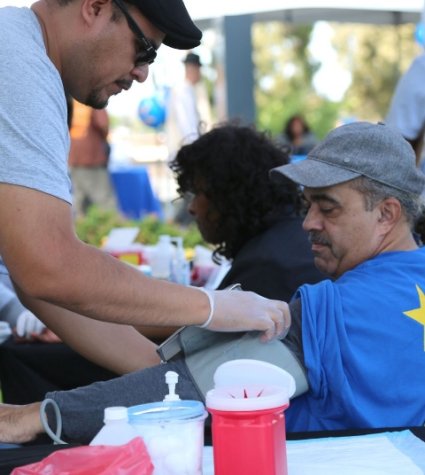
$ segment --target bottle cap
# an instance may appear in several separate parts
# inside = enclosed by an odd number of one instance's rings
[[[115,407],[109,407],[105,408],[104,413],[104,422],[106,422],[120,420],[128,421],[128,415],[127,408],[125,407],[117,406]]]
[[[266,409],[288,405],[290,397],[295,393],[295,380],[288,372],[272,364],[257,360],[241,359],[227,362],[218,367],[214,375],[215,388],[207,392],[206,403],[207,408],[228,411],[252,411]]]

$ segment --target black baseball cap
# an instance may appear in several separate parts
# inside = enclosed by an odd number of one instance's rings
[[[126,2],[137,7],[140,11],[151,23],[165,34],[163,43],[172,48],[185,50],[199,46],[203,34],[193,22],[182,0],[126,0]]]
[[[200,67],[202,66],[202,64],[200,60],[200,56],[194,53],[190,52],[186,55],[186,56],[183,61],[184,64],[191,64]]]

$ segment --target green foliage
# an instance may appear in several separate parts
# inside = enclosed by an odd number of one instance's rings
[[[420,50],[414,39],[414,25],[381,25],[332,23],[333,43],[340,65],[352,73],[352,83],[341,102],[333,102],[318,95],[313,86],[312,80],[321,65],[310,56],[309,45],[314,25],[293,25],[280,22],[256,23],[253,29],[253,40],[255,72],[255,97],[257,109],[257,126],[274,134],[279,134],[290,116],[301,113],[306,119],[312,130],[319,138],[323,138],[343,117],[352,116],[358,119],[374,121],[383,119],[386,114],[399,77],[405,71]]]
[[[113,228],[124,227],[138,227],[140,231],[135,241],[145,244],[156,244],[160,234],[167,234],[171,236],[182,236],[185,248],[191,248],[198,244],[206,245],[202,238],[197,227],[193,224],[187,227],[182,227],[174,223],[161,221],[155,216],[149,216],[141,220],[134,220],[126,219],[116,212],[109,210],[103,210],[95,206],[91,206],[84,217],[78,218],[75,223],[76,233],[81,240],[87,243],[98,247],[102,245],[103,241]]]
[[[288,119],[293,115],[301,113],[306,119],[314,133],[321,139],[334,126],[338,116],[340,106],[318,95],[312,85],[312,78],[320,66],[309,54],[308,48],[313,27],[312,25],[286,25],[280,22],[273,22],[265,24],[256,24],[254,28],[253,40],[254,46],[254,60],[256,68],[256,84],[255,95],[257,107],[257,124],[261,130],[267,130],[276,135],[280,133]]]
[[[420,49],[414,39],[414,25],[409,24],[396,26],[387,25],[333,24],[334,33],[333,44],[342,64],[345,59],[345,64],[352,74],[352,82],[341,105],[341,109],[348,115],[353,115],[360,119],[376,121],[385,118],[399,77],[407,68]]]

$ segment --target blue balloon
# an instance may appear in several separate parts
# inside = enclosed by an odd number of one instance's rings
[[[142,99],[139,104],[138,109],[138,115],[140,120],[146,125],[156,129],[163,125],[165,121],[166,117],[166,105],[163,94],[156,94],[152,96]]]
[[[423,23],[418,23],[416,26],[414,35],[415,39],[421,46],[425,46],[425,24]]]

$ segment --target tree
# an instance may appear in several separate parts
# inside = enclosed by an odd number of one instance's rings
[[[320,137],[324,136],[334,125],[338,114],[338,106],[317,94],[312,85],[312,78],[320,66],[311,56],[308,51],[313,25],[296,26],[277,22],[270,23],[256,24],[253,29],[254,61],[256,69],[255,82],[255,96],[257,108],[257,123],[259,128],[268,130],[275,134],[280,133],[284,125],[290,116],[299,113],[303,114],[314,132]]]
[[[308,50],[314,25],[297,26],[280,22],[256,23],[253,30],[254,63],[256,68],[255,79],[255,97],[257,108],[257,124],[261,129],[270,131],[274,134],[280,133],[283,125],[290,116],[296,113],[302,113],[317,136],[322,137],[337,124],[338,120],[350,116],[360,119],[373,121],[382,120],[385,116],[398,79],[418,53],[419,48],[414,39],[414,24],[398,25],[330,24],[334,31],[333,46],[338,55],[340,64],[352,74],[352,82],[343,99],[338,102],[333,102],[319,95],[313,86],[312,80],[321,65],[311,55]]]
[[[382,120],[386,115],[395,87],[400,76],[408,67],[413,59],[419,53],[419,48],[414,39],[414,25],[410,24],[394,26],[389,25],[333,24],[335,35],[333,40],[334,46],[340,57],[352,74],[352,84],[346,93],[343,101],[342,108],[348,115],[353,115],[360,119],[371,120]]]

